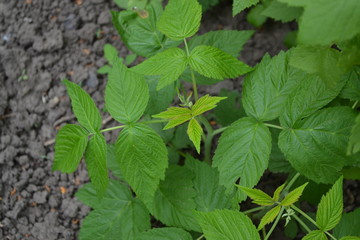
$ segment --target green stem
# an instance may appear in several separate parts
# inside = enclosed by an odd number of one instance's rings
[[[114,130],[119,129],[126,127],[126,125],[122,125],[114,127],[101,130],[100,133]]]
[[[269,127],[283,130],[284,128],[280,126],[272,124],[266,123],[264,123],[264,125]]]
[[[276,219],[271,228],[265,237],[264,240],[268,240],[270,236],[274,230],[278,223],[283,213],[285,208],[283,207],[282,207],[279,214],[278,215]]]
[[[352,107],[352,109],[355,109],[359,102],[359,100],[355,101],[355,102]]]
[[[298,212],[299,213],[312,223],[314,225],[318,228],[317,224],[313,219],[300,209],[295,206],[296,205],[291,205],[291,208]]]
[[[205,152],[204,161],[210,164],[211,164],[211,151],[213,135],[213,129],[212,127],[206,118],[202,116],[199,116],[197,119],[204,125],[207,132],[207,134],[204,138],[203,136],[204,146]]]
[[[241,213],[248,214],[255,212],[260,211],[266,208],[264,207],[266,206],[262,206],[254,208],[253,208],[245,211]]]
[[[311,230],[298,216],[294,214],[293,216],[296,221],[298,221],[298,222],[302,227],[303,225],[303,227],[308,233],[312,231]]]
[[[336,240],[338,239],[336,238],[328,232],[326,230],[325,233],[326,234],[327,234],[331,239]]]
[[[200,240],[204,238],[204,234],[202,235],[198,238],[195,240]]]
[[[190,67],[190,70],[192,81],[194,96],[196,102],[198,99],[198,94],[196,81],[194,73],[192,69]],[[190,54],[187,42],[185,38],[183,39],[184,41],[185,48],[187,55],[187,57],[190,57]]]
[[[170,120],[164,120],[166,119],[162,120],[156,120],[142,121],[138,123],[146,124],[161,123],[167,122]]]
[[[214,136],[221,133],[227,129],[229,127],[222,127],[224,128],[220,128],[213,131],[213,134]]]
[[[296,174],[290,181],[285,188],[284,191],[289,191],[292,186],[300,175],[300,173],[296,173]]]
[[[209,122],[205,117],[201,116],[197,117],[197,119],[204,125],[208,135],[212,135],[213,133],[213,129]]]

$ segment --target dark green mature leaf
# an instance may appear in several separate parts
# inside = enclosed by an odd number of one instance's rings
[[[162,181],[155,195],[153,202],[147,204],[153,216],[168,226],[174,226],[183,228],[187,230],[200,231],[200,228],[195,219],[193,212],[196,208],[196,204],[194,200],[196,194],[193,188],[192,178],[193,178],[191,171],[183,167],[177,166],[170,166],[167,171],[165,181]]]
[[[316,215],[316,222],[318,227],[323,231],[328,231],[334,228],[340,221],[343,209],[343,188],[342,184],[344,179],[341,177],[335,183],[328,193],[321,198]]]
[[[229,210],[214,210],[216,211],[206,213],[200,212],[196,212],[196,217],[202,229],[207,240],[227,240],[231,239],[242,240],[260,240],[260,237],[255,227],[250,219],[244,214],[240,212]]]
[[[339,238],[346,236],[355,236],[360,237],[360,228],[357,226],[360,226],[360,208],[358,208],[352,212],[346,213],[343,214],[341,219],[338,225],[334,228],[333,233],[334,237]]]
[[[91,240],[95,239],[100,240],[118,239],[131,240],[136,239],[140,232],[150,229],[150,218],[149,213],[143,203],[138,199],[132,197],[132,194],[128,187],[115,180],[110,180],[110,181],[103,198],[99,198],[93,185],[94,184],[88,184],[81,188],[76,195],[77,198],[94,209],[84,220],[82,224],[79,236],[79,240]]]
[[[162,75],[158,83],[157,90],[159,90],[164,87],[176,81],[179,77],[184,71],[187,65],[187,58],[186,54],[182,49],[178,48],[170,48],[146,60],[140,64],[132,68],[133,71],[146,75]]]
[[[88,139],[88,132],[83,128],[77,125],[72,124],[68,124],[63,127],[59,131],[56,136],[55,145],[55,153],[54,162],[52,168],[53,171],[58,170],[65,173],[70,173],[74,172],[79,164],[84,153],[87,145]]]
[[[71,100],[72,106],[73,111],[79,123],[89,131],[93,133],[97,132],[101,127],[101,117],[99,112],[94,102],[91,98],[81,87],[76,84],[71,82],[64,78],[63,82],[66,86],[69,95]]]
[[[217,48],[209,46],[197,46],[191,51],[189,59],[189,64],[191,68],[203,75],[210,78],[218,79],[233,78],[251,71],[253,69],[245,64],[241,62],[237,59],[229,54]]]
[[[143,18],[136,12],[132,10],[118,12],[112,11],[112,17],[113,23],[120,35],[122,40],[129,49],[133,52],[141,56],[147,57],[151,57],[157,53],[169,48],[178,46],[181,42],[172,40],[163,35],[156,27],[156,23],[158,19],[162,13],[162,5],[157,1],[152,1],[150,5],[146,9],[149,16],[144,18]]]
[[[353,126],[351,130],[351,133],[349,141],[347,148],[347,154],[349,155],[354,154],[360,151],[360,115],[358,115],[355,120],[355,124]]]
[[[263,15],[274,19],[278,21],[284,22],[288,22],[299,18],[303,12],[303,8],[299,7],[288,6],[287,4],[279,2],[275,0],[276,1],[271,1],[261,13]]]
[[[251,7],[251,6],[256,4],[260,1],[258,0],[234,0],[233,3],[233,9],[232,13],[234,17],[236,15],[245,9]]]
[[[286,129],[279,135],[279,146],[293,167],[299,172],[308,178],[318,183],[332,183],[341,176],[339,172],[345,164],[347,160],[345,151],[351,128],[355,118],[355,114],[350,107],[336,107],[329,108],[319,111],[307,118],[298,122],[293,129]]]
[[[135,240],[191,240],[193,239],[191,235],[187,232],[182,229],[178,228],[166,227],[168,228],[154,228],[145,232],[144,232]]]
[[[201,126],[197,120],[193,118],[189,121],[187,132],[188,135],[190,140],[192,141],[198,153],[199,155],[200,153],[200,149],[201,137],[203,133],[203,130]]]
[[[226,187],[228,191],[232,190],[237,179],[240,178],[240,183],[238,185],[252,188],[258,181],[267,167],[271,148],[271,137],[269,129],[261,123],[251,118],[243,118],[233,123],[228,129],[227,128],[220,138],[218,147],[213,160],[214,167],[218,168],[220,175],[220,183]],[[246,194],[240,194],[238,201],[246,198]]]
[[[264,206],[270,206],[274,204],[275,203],[272,197],[269,196],[269,195],[262,191],[258,189],[253,189],[245,187],[239,186],[237,184],[237,186],[241,191],[245,192],[247,196],[248,196],[253,200],[252,202],[259,205]]]
[[[140,124],[135,125],[124,128],[119,135],[116,145],[117,159],[125,179],[130,185],[140,199],[146,202],[152,199],[158,187],[160,180],[164,179],[165,175],[165,170],[168,166],[167,149],[161,138],[156,133],[156,132],[146,125]]]
[[[235,121],[242,117],[245,117],[246,115],[241,103],[241,94],[237,91],[229,91],[225,89],[221,89],[220,92],[220,96],[223,97],[228,97],[222,101],[218,103],[218,105],[214,110],[214,115],[215,113],[217,123],[218,123],[223,126],[226,126],[231,124]]]
[[[285,196],[285,198],[281,201],[281,205],[287,207],[293,204],[298,201],[308,183],[308,182],[293,190]]]
[[[219,185],[219,177],[218,173],[215,169],[210,167],[207,163],[199,161],[188,155],[185,161],[185,166],[190,170],[191,170],[194,176],[193,181],[192,179],[196,193],[195,201],[197,206],[196,208],[198,211],[207,212],[212,211],[216,209],[222,209],[230,207],[230,198],[225,192],[225,187]]]
[[[360,66],[355,66],[346,76],[346,77],[348,80],[345,86],[342,90],[340,94],[340,97],[347,99],[349,99],[352,101],[359,101],[360,99]]]
[[[201,6],[196,0],[170,0],[166,7],[157,24],[158,29],[163,33],[170,38],[174,40],[182,40],[192,36],[199,30],[202,13]]]
[[[280,213],[281,207],[282,206],[278,205],[270,210],[263,216],[257,229],[260,230],[266,225],[274,221],[278,214]]]
[[[106,141],[104,137],[101,133],[95,133],[91,138],[88,144],[85,154],[85,160],[91,181],[99,194],[100,196],[105,191],[109,181],[106,160],[107,150]]]
[[[202,6],[202,11],[204,12],[211,8],[212,7],[220,3],[218,2],[221,0],[198,0],[198,1]]]
[[[262,15],[262,13],[265,9],[265,4],[260,3],[258,4],[249,10],[248,14],[246,15],[246,19],[249,23],[255,27],[259,28],[266,22],[267,18],[266,16]]]
[[[346,236],[344,237],[343,237],[339,240],[360,240],[360,237],[352,236]]]
[[[121,180],[123,179],[123,175],[121,172],[120,166],[119,165],[117,161],[116,153],[115,144],[107,144],[107,157],[106,155],[107,163],[107,167],[110,171],[111,170],[112,175],[116,177]]]
[[[326,240],[328,239],[323,231],[319,230],[313,230],[304,237],[303,236],[302,240]]]
[[[278,146],[278,140],[281,130],[274,128],[270,128],[270,130],[272,138],[272,147],[269,162],[268,168],[271,172],[278,173],[289,173],[294,170],[291,165],[289,161],[285,158],[285,156]]]
[[[124,123],[133,123],[140,119],[144,112],[146,108],[149,98],[149,92],[147,84],[144,79],[144,77],[131,71],[118,61],[116,61],[109,75],[109,80],[105,90],[105,101],[107,109],[112,117],[118,121]]]
[[[249,40],[254,33],[254,31],[250,30],[236,31],[238,30],[221,30],[217,31],[211,31],[201,35],[193,37],[188,44],[190,52],[196,47],[202,45],[210,46],[215,47],[233,56],[234,57],[238,57],[240,52],[243,48],[244,44]]]

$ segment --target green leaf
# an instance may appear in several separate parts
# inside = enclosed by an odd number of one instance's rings
[[[268,169],[272,172],[277,173],[289,173],[293,171],[294,171],[290,163],[285,157],[285,156],[278,146],[278,141],[279,135],[281,131],[280,129],[272,128],[270,128],[270,130],[272,138],[272,146]],[[275,125],[279,125],[277,121]]]
[[[199,155],[200,153],[200,149],[201,137],[203,133],[203,130],[201,126],[196,119],[192,118],[189,122],[188,126],[187,133],[190,139],[193,143],[198,153]]]
[[[190,109],[181,107],[170,107],[165,111],[161,113],[152,116],[155,118],[158,118],[165,119],[169,120],[168,124],[164,127],[164,130],[172,128],[181,124],[191,119],[192,118],[191,111]]]
[[[221,80],[227,78],[233,78],[251,71],[253,69],[229,54],[215,47],[207,46],[197,46],[191,51],[189,59],[189,64],[191,68],[203,75],[207,77]]]
[[[308,178],[318,183],[332,183],[338,179],[340,175],[340,171],[347,161],[345,150],[348,142],[350,131],[355,118],[355,114],[350,107],[335,107],[325,109],[317,112],[309,117],[299,121],[292,129],[286,129],[282,131],[279,137],[279,147],[296,170]]]
[[[229,210],[214,210],[216,211],[206,213],[200,212],[196,212],[196,217],[200,225],[207,240],[227,240],[231,239],[242,240],[260,240],[260,237],[255,227],[250,219],[244,214],[240,212]]]
[[[343,181],[342,177],[337,180],[333,186],[326,195],[322,197],[320,202],[318,206],[316,217],[316,222],[319,228],[323,231],[328,231],[334,228],[340,221],[343,209],[343,189],[342,185]]]
[[[315,230],[313,231],[312,231],[306,235],[306,236],[301,239],[303,240],[326,240],[328,239],[325,234],[325,233],[320,230]]]
[[[137,124],[135,125],[126,127],[121,132],[116,143],[117,160],[125,179],[130,185],[140,199],[144,201],[148,201],[152,199],[158,187],[160,180],[164,179],[165,175],[165,170],[168,166],[167,149],[161,138],[148,126],[141,124]]]
[[[132,10],[118,12],[112,11],[112,20],[114,25],[126,46],[133,52],[141,56],[146,57],[151,57],[157,53],[169,48],[178,46],[181,42],[179,41],[174,41],[166,37],[161,32],[157,30],[156,25],[157,20],[162,13],[162,5],[157,1],[152,1],[146,8],[145,10],[148,15],[148,17],[143,18],[136,12]]]
[[[360,33],[360,18],[358,17],[360,13],[360,2],[357,0],[347,0],[345,3],[341,0],[334,0],[330,1],[326,0],[317,0],[315,1],[304,1],[305,9],[304,7],[304,12],[299,23],[299,27],[298,42],[302,44],[319,45],[326,45],[330,46],[332,44],[353,38],[356,35]]]
[[[116,120],[122,123],[133,123],[140,119],[144,112],[146,108],[149,98],[149,92],[147,84],[142,76],[131,71],[118,61],[116,61],[113,68],[109,75],[109,80],[106,87],[105,92],[105,101],[107,109],[112,117]]]
[[[100,240],[118,239],[131,240],[136,239],[140,232],[150,229],[150,216],[144,204],[138,199],[132,197],[132,194],[128,187],[115,180],[110,180],[110,181],[103,198],[99,198],[93,185],[89,183],[80,189],[76,196],[81,201],[95,209],[83,220],[79,236],[79,240],[91,240],[95,239]]]
[[[217,123],[218,123],[223,126],[226,126],[231,124],[235,121],[242,117],[245,117],[246,115],[241,103],[241,94],[237,91],[230,91],[225,89],[221,89],[219,95],[222,97],[227,97],[227,99],[222,100],[215,109],[214,112],[216,119]]]
[[[355,66],[346,76],[346,77],[348,80],[345,86],[342,90],[340,94],[340,97],[347,99],[349,99],[352,101],[359,101],[360,99],[360,66]]]
[[[123,179],[123,175],[121,172],[121,170],[117,161],[116,153],[115,144],[107,144],[107,167],[110,171],[111,170],[113,176],[114,176],[121,180]]]
[[[118,58],[118,54],[119,56],[117,49],[111,45],[109,44],[105,44],[104,47],[104,56],[106,60],[107,60],[110,65],[114,65],[115,62]]]
[[[192,36],[199,30],[202,13],[201,6],[196,0],[170,0],[166,7],[157,24],[158,29],[163,33],[170,38],[174,40],[182,40]]]
[[[233,3],[233,9],[232,13],[234,17],[236,15],[245,9],[250,7],[258,3],[260,1],[258,0],[234,0]]]
[[[187,232],[179,228],[176,228],[168,227],[166,228],[154,228],[146,232],[144,232],[135,240],[191,240],[193,239],[191,235]]]
[[[240,186],[243,186],[251,188],[256,185],[263,173],[267,167],[271,148],[271,137],[269,129],[261,123],[251,118],[242,118],[235,122],[227,129],[224,132],[220,138],[218,147],[213,160],[213,166],[219,169],[220,183],[226,187],[228,191],[232,190],[236,181],[240,178]],[[246,198],[246,194],[241,194],[240,199],[242,200]]]
[[[342,171],[342,173],[344,177],[344,179],[349,180],[360,180],[360,168],[358,167],[352,167],[348,168],[344,168]]]
[[[202,6],[202,11],[204,12],[208,10],[212,7],[218,4],[219,4],[219,0],[198,0],[198,1]]]
[[[262,15],[275,19],[276,21],[287,22],[297,19],[300,17],[303,11],[303,8],[299,7],[295,7],[289,6],[287,4],[276,1],[271,1],[261,13]]]
[[[351,132],[348,145],[347,148],[347,154],[349,155],[354,154],[360,151],[360,115],[358,115],[355,120],[355,124],[353,126],[351,130]]]
[[[355,208],[357,209],[353,211],[348,213],[344,213],[338,225],[334,228],[333,233],[334,237],[339,238],[346,236],[355,236],[360,237],[360,228],[357,226],[360,226],[360,208]]]
[[[250,10],[246,16],[246,18],[247,22],[248,22],[255,27],[259,28],[266,22],[267,18],[266,16],[262,15],[262,13],[265,9],[265,5],[260,3],[252,8]]]
[[[281,201],[281,205],[287,207],[293,204],[298,201],[308,183],[308,182],[293,190],[285,196],[285,198]]]
[[[207,94],[196,101],[194,105],[191,107],[192,115],[195,116],[201,115],[201,114],[210,110],[216,107],[219,102],[227,98],[225,97],[214,97],[210,96]]]
[[[158,83],[157,90],[159,90],[164,87],[172,83],[177,80],[184,71],[187,65],[187,58],[186,54],[182,49],[178,48],[170,48],[148,59],[136,66],[131,69],[134,71],[146,75],[162,75]]]
[[[253,189],[236,185],[239,189],[246,193],[246,195],[250,197],[253,201],[252,202],[259,205],[264,206],[270,206],[274,204],[274,201],[269,195],[262,191],[258,189]]]
[[[125,64],[128,65],[132,64],[137,58],[137,54],[130,54],[126,56],[125,59]]]
[[[88,132],[80,126],[72,124],[68,124],[63,127],[59,131],[56,136],[55,145],[55,153],[54,162],[52,168],[53,171],[58,170],[65,173],[70,173],[74,172],[79,164],[84,153],[87,145],[88,139]]]
[[[238,30],[219,30],[217,31],[211,31],[199,36],[195,36],[188,42],[189,50],[192,51],[196,47],[202,45],[215,47],[233,56],[234,57],[238,57],[240,52],[245,44],[251,37],[254,33],[254,31],[250,30],[236,31]]]
[[[195,219],[193,212],[195,210],[196,206],[194,199],[196,195],[195,191],[193,188],[192,178],[193,178],[191,171],[183,167],[177,166],[170,166],[167,171],[165,181],[161,182],[154,199],[152,203],[148,203],[148,207],[156,219],[169,226],[181,227],[187,230],[200,231],[200,229]]]
[[[106,141],[103,135],[99,133],[95,133],[91,138],[88,144],[85,154],[85,160],[91,181],[99,194],[100,196],[105,191],[109,181],[107,168],[106,161],[107,150]]]
[[[107,74],[111,71],[112,67],[108,65],[105,65],[103,66],[97,70],[97,73],[100,74]]]
[[[352,236],[346,236],[340,239],[341,240],[360,240],[360,237]]]
[[[73,83],[66,79],[64,79],[63,82],[66,86],[69,95],[71,100],[72,106],[73,111],[77,119],[82,126],[86,128],[89,132],[94,133],[101,128],[101,117],[99,112],[94,102],[91,98],[81,87],[74,83]]]
[[[281,206],[279,205],[270,210],[263,216],[257,229],[260,230],[266,225],[274,221],[274,220],[280,212],[281,208]]]
[[[218,173],[215,168],[211,168],[209,164],[199,161],[195,159],[188,154],[185,161],[185,167],[192,171],[193,175],[194,175],[193,182],[196,193],[195,201],[197,206],[196,208],[198,211],[207,212],[212,211],[216,209],[222,209],[231,207],[230,200],[229,196],[225,192],[225,187],[219,185],[219,177]]]
[[[279,200],[280,194],[281,194],[283,189],[284,189],[285,185],[284,183],[283,185],[279,186],[275,191],[273,195],[273,200],[277,202]]]

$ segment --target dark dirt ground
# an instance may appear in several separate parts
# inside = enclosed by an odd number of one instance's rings
[[[110,0],[0,0],[0,186],[0,239],[12,240],[19,239],[39,240],[76,239],[81,222],[90,209],[75,199],[74,194],[81,185],[89,181],[84,165],[80,165],[79,169],[72,174],[63,174],[51,171],[52,160],[54,155],[53,142],[56,132],[63,124],[74,121],[69,99],[60,80],[66,77],[77,83],[82,83],[86,91],[90,93],[100,109],[104,106],[103,96],[105,81],[104,77],[96,74],[96,70],[104,64],[102,49],[105,43],[114,44],[123,56],[129,52],[121,42],[115,30],[112,26],[109,11],[118,9]],[[259,62],[264,53],[269,52],[272,56],[284,49],[283,38],[290,29],[290,25],[272,23],[259,30],[246,45],[242,53],[242,60],[252,66]],[[253,29],[244,19],[244,15],[237,16],[234,20],[231,15],[231,4],[221,5],[205,14],[205,21],[201,32],[222,29]],[[210,87],[200,87],[200,92],[218,93],[220,88],[239,89],[240,79],[232,81],[227,80]],[[110,127],[116,123],[109,120],[108,115],[103,113],[106,127]],[[116,135],[108,132],[106,136],[108,141],[113,141]],[[22,79],[27,76],[27,80]]]

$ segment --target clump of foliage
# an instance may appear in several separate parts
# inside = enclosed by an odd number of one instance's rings
[[[90,96],[76,84],[64,79],[79,125],[67,124],[57,134],[53,170],[69,173],[74,172],[84,155],[91,182],[83,187],[76,196],[94,210],[83,221],[79,239],[169,239],[184,240],[199,239],[217,240],[224,239],[243,240],[269,239],[275,227],[284,218],[286,236],[294,238],[302,231],[304,240],[328,239],[359,240],[360,208],[350,213],[343,213],[343,179],[360,179],[360,116],[357,110],[360,93],[360,2],[356,0],[308,0],[304,1],[286,0],[262,1],[263,14],[276,20],[288,21],[297,19],[300,25],[295,47],[272,57],[267,53],[254,69],[237,59],[243,45],[255,32],[222,30],[197,35],[202,15],[201,5],[195,0],[170,0],[164,11],[160,0],[152,1],[128,1],[128,10],[112,12],[113,22],[126,46],[134,53],[124,60],[112,46],[106,44],[104,51],[108,64],[100,69],[99,73],[108,74],[105,96],[106,111],[121,125],[103,130],[100,113]],[[238,91],[221,91],[220,96],[198,95],[198,85],[211,84],[246,74],[241,95]],[[266,170],[276,173],[288,173],[288,180],[270,195],[255,187]],[[234,15],[260,0],[234,0]],[[103,132],[121,129],[116,143],[107,145]],[[301,210],[301,200],[318,206],[315,217]],[[244,211],[238,207],[249,196],[258,207]],[[131,64],[137,55],[145,57],[145,61],[131,68],[125,66]],[[183,80],[192,83],[192,92],[187,92],[183,86]],[[152,228],[151,219],[161,222],[161,228]],[[213,149],[214,136],[221,135],[215,149]],[[113,177],[109,180],[109,170]]]

